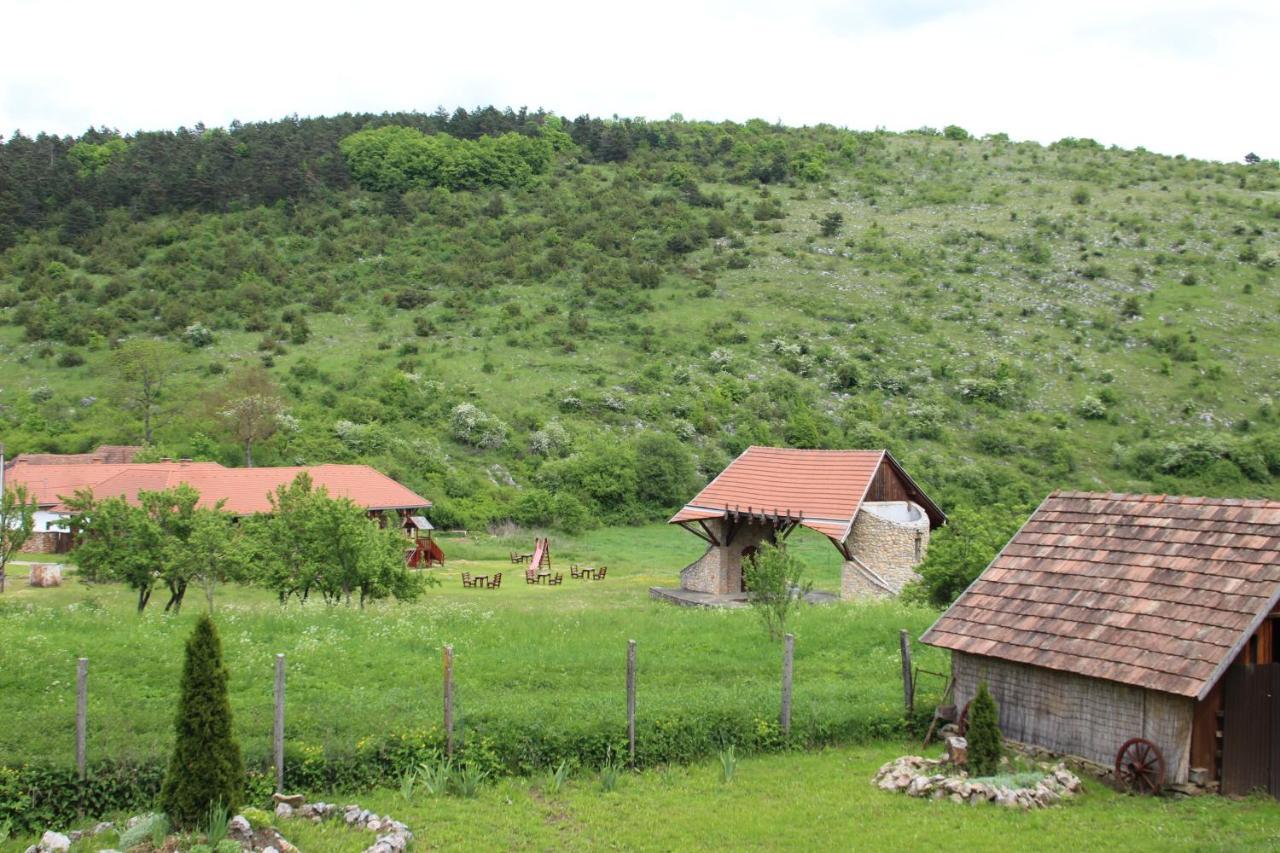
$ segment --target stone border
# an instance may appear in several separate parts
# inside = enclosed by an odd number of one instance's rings
[[[1032,787],[1010,787],[971,780],[966,772],[955,770],[954,765],[944,759],[931,759],[908,755],[887,763],[880,767],[871,782],[883,790],[901,792],[914,797],[938,799],[948,798],[953,802],[975,805],[981,802],[993,802],[1007,807],[1027,810],[1052,806],[1062,799],[1079,793],[1082,787],[1080,779],[1061,763],[1055,765]]]

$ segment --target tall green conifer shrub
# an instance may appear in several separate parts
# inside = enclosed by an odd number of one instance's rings
[[[240,805],[245,779],[240,748],[233,735],[231,710],[227,693],[228,674],[223,662],[221,645],[215,625],[206,613],[200,618],[187,642],[176,723],[176,740],[161,795],[162,808],[176,827],[188,829],[203,825],[215,804],[231,810]]]
[[[998,771],[1002,750],[1002,737],[998,722],[998,711],[996,703],[989,691],[986,683],[982,682],[969,707],[968,722],[966,733],[968,744],[968,760],[970,775],[977,777],[993,776]]]

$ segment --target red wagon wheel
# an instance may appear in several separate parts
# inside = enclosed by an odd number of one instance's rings
[[[1158,794],[1163,787],[1165,779],[1165,760],[1159,748],[1149,740],[1142,738],[1132,738],[1123,744],[1116,755],[1115,770],[1117,781],[1130,790],[1143,794]]]

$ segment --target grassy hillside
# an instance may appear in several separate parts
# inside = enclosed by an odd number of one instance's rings
[[[335,149],[318,179],[265,205],[250,194],[212,204],[174,202],[151,210],[97,192],[108,173],[79,173],[89,210],[54,204],[20,229],[0,259],[1,436],[10,450],[83,450],[99,442],[138,441],[139,423],[117,407],[110,351],[125,336],[163,336],[181,346],[157,435],[158,453],[237,461],[242,455],[199,399],[242,363],[264,363],[281,386],[292,420],[254,453],[259,463],[367,460],[438,501],[440,522],[473,526],[503,520],[569,526],[657,517],[749,443],[889,447],[945,506],[1033,503],[1054,487],[1280,496],[1280,435],[1273,395],[1280,373],[1280,317],[1277,300],[1280,176],[1274,163],[1227,166],[1067,140],[1048,146],[925,131],[900,135],[775,126],[600,122],[566,126],[551,166],[513,186],[460,190],[420,185],[368,193],[350,180]]]

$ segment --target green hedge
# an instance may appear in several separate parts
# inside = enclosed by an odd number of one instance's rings
[[[643,767],[701,760],[733,743],[741,754],[810,748],[904,736],[921,731],[929,716],[923,712],[911,721],[898,716],[828,720],[794,720],[790,739],[784,738],[776,718],[765,719],[749,713],[725,711],[691,717],[637,719],[637,765]],[[87,780],[79,780],[73,768],[49,765],[0,766],[0,827],[7,822],[15,835],[67,827],[77,820],[119,812],[140,812],[154,807],[165,774],[165,761],[156,759],[140,763],[100,762],[90,766]],[[597,767],[612,756],[626,756],[626,729],[616,724],[586,724],[571,731],[550,728],[535,721],[473,719],[457,735],[457,762],[477,764],[494,775],[530,775],[567,760],[571,766]],[[315,746],[294,743],[286,746],[286,790],[308,792],[354,792],[391,784],[408,768],[437,760],[444,752],[444,732],[436,726],[358,742],[350,753],[338,753]],[[267,757],[255,755],[247,760],[245,804],[268,805],[275,777]]]

